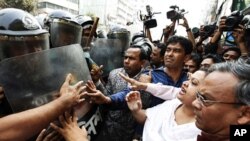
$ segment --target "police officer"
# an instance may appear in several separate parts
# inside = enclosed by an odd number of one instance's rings
[[[22,10],[18,9],[10,8],[6,8],[8,9],[2,9],[0,12],[0,60],[2,60],[8,58],[22,55],[38,51],[43,50],[49,49],[49,35],[48,31],[45,30],[41,28],[41,27],[35,18],[30,14]]]
[[[0,61],[4,61],[2,60],[12,57],[23,55],[30,53],[39,51],[49,49],[49,36],[48,31],[45,30],[41,28],[41,27],[35,18],[30,14],[22,10],[18,9],[10,8],[6,8],[8,9],[4,9],[0,10]],[[2,106],[0,106],[0,115],[4,115],[8,114],[12,112],[10,109],[9,105],[5,97],[3,100]],[[3,88],[0,89],[3,91]]]
[[[78,15],[76,18],[77,22],[83,27],[82,37],[83,37],[87,38],[90,34],[91,29],[93,26],[94,22],[92,18],[88,16],[86,16]]]
[[[69,75],[66,80],[60,92],[60,97],[54,101],[50,103],[40,107],[30,110],[25,111],[20,113],[7,116],[0,119],[1,126],[0,131],[0,140],[26,140],[38,133],[41,129],[45,128],[48,124],[54,120],[61,114],[65,111],[71,108],[76,104],[81,101],[79,94],[79,89],[82,89],[82,82],[78,83],[72,87],[69,83],[72,77]],[[0,56],[1,64],[7,61],[7,57],[8,58],[19,56],[43,50],[49,49],[49,35],[47,31],[42,29],[41,27],[34,17],[28,13],[22,10],[10,8],[0,10]],[[1,104],[0,108],[4,109]]]
[[[49,13],[47,18],[45,20],[45,26],[49,29],[50,37],[51,48],[69,45],[72,44],[80,44],[81,42],[82,28],[74,19],[73,15],[66,11],[60,10],[55,10],[50,13]]]

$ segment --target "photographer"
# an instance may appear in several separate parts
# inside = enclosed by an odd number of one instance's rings
[[[222,55],[225,61],[235,60],[239,58],[240,56],[244,57],[248,56],[248,51],[245,44],[245,28],[243,25],[239,24],[235,26],[229,26],[227,22],[228,17],[223,16],[220,21],[219,24],[219,26],[206,49],[207,50],[211,51],[209,52],[214,52],[216,51],[218,53],[220,49],[223,49],[223,47],[219,47],[219,41],[221,36],[225,30],[228,31],[232,30],[233,35],[235,44],[236,44],[236,47],[232,47],[228,48],[222,52]],[[233,48],[239,48],[240,52],[236,51],[238,50]]]
[[[221,47],[218,46],[220,46],[219,42],[221,38],[222,33],[223,35],[223,29],[227,26],[225,25],[226,17],[224,16],[222,17],[221,17],[218,28],[215,30],[214,34],[211,39],[207,46],[206,46],[205,50],[205,54],[212,53],[218,53]]]
[[[221,36],[223,32],[223,28],[227,27],[226,26],[225,24],[226,18],[224,15],[223,17],[221,17],[219,24],[218,29],[216,30],[214,35],[210,41],[210,43],[218,43],[218,41],[219,41]]]
[[[245,39],[245,34],[246,30],[244,26],[240,24],[237,28],[234,29],[233,34],[237,47],[240,49],[241,53],[241,57],[246,58],[248,57],[248,50],[246,46]]]
[[[196,48],[198,53],[199,51],[199,53],[204,55],[205,54],[212,53],[216,53],[217,50],[216,49],[214,50],[209,50],[215,48],[217,48],[213,46],[217,46],[217,44],[211,44],[209,43],[211,39],[214,35],[214,34],[217,29],[217,27],[215,23],[211,24],[205,25],[201,25],[199,31],[197,31],[194,33],[192,33],[199,37],[197,42],[196,43]],[[211,45],[212,47],[210,47]]]

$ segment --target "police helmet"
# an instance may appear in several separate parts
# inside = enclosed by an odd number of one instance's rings
[[[76,20],[83,28],[84,29],[88,28],[92,26],[94,22],[90,16],[88,16],[78,15],[76,18]]]
[[[13,8],[7,8],[5,9],[1,9],[0,12],[0,60],[7,58],[13,57],[30,53],[42,50],[49,49],[49,35],[47,30],[42,29],[40,25],[36,19],[30,14],[22,10]]]
[[[129,40],[130,38],[130,31],[126,30],[128,29],[117,27],[115,27],[110,30],[109,31],[107,35],[108,39],[122,39]]]
[[[44,24],[45,19],[46,21],[47,15],[46,13],[42,13],[35,16],[35,17],[38,22],[41,26],[41,27],[46,29],[46,26]]]
[[[144,39],[145,38],[145,34],[144,36],[143,32],[138,32],[133,34],[131,44],[134,44]]]
[[[148,38],[144,38],[140,40],[141,41],[136,42],[133,44],[131,44],[132,48],[133,46],[137,46],[140,47],[143,53],[144,55],[145,53],[145,59],[150,60],[150,56],[152,52],[152,48],[154,45],[150,42]]]
[[[45,25],[47,25],[50,33],[50,38],[51,46],[52,48],[57,47],[73,44],[79,44],[81,43],[82,27],[74,20],[73,15],[68,12],[61,10],[55,10],[50,13],[49,13],[47,18],[45,21]]]

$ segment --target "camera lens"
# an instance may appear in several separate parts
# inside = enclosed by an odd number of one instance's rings
[[[233,26],[237,25],[238,21],[238,18],[234,17],[228,17],[225,22],[226,26],[231,27],[235,27]]]
[[[195,38],[197,38],[199,35],[199,28],[195,27],[193,29],[192,27],[192,32]]]

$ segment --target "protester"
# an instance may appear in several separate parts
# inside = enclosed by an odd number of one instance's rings
[[[122,68],[115,69],[110,72],[107,85],[106,84],[107,94],[105,95],[111,96],[114,94],[123,90],[127,87],[127,82],[122,79],[119,75],[119,72],[134,78],[137,79],[141,76],[140,75],[144,69],[144,65],[148,60],[150,54],[149,50],[145,50],[150,46],[144,42],[139,42],[130,46],[126,51],[124,55],[123,66]],[[129,110],[120,108],[121,109],[112,110],[117,107],[113,107],[109,106],[111,107],[105,108],[108,109],[106,117],[104,117],[104,125],[103,129],[99,135],[97,140],[106,141],[104,140],[110,141],[114,141],[118,140],[123,141],[132,140],[135,130],[135,121],[132,116]],[[99,101],[95,101],[91,97],[90,99],[93,103],[102,104],[97,102]],[[144,100],[146,101],[148,99],[146,95],[145,96]],[[98,91],[101,96],[105,96],[99,91]],[[95,89],[92,93],[96,93]]]
[[[154,140],[161,141],[165,140],[170,141],[183,140],[191,140],[196,141],[197,136],[200,132],[194,124],[195,120],[195,115],[193,111],[192,103],[195,98],[195,94],[205,75],[205,71],[197,71],[190,77],[189,81],[185,81],[182,86],[181,90],[177,88],[180,92],[176,95],[178,99],[174,99],[163,103],[154,107],[144,110],[142,109],[140,95],[139,91],[131,91],[126,97],[127,102],[130,109],[133,115],[139,123],[145,123],[143,131],[143,141],[149,141]],[[155,91],[149,91],[156,94],[159,91],[164,92],[160,89],[166,88],[166,86],[155,86]],[[171,94],[172,91],[165,91],[165,94],[162,94],[166,97],[173,97],[170,95],[175,95],[177,94]]]
[[[187,80],[187,73],[183,71],[183,67],[184,61],[188,59],[190,54],[192,50],[192,46],[191,42],[187,39],[181,36],[174,36],[169,39],[166,51],[164,56],[164,60],[165,66],[164,68],[157,69],[149,72],[150,75],[145,76],[149,78],[144,78],[142,79],[147,80],[143,82],[161,83],[165,85],[176,86],[174,87],[179,87],[181,86],[183,81]],[[108,97],[103,95],[100,91],[92,90],[96,92],[88,93],[88,94],[92,99],[93,102],[100,104],[109,104],[113,105],[109,107],[120,108],[128,107],[127,106],[125,100],[126,95],[129,91],[129,89],[124,90],[126,91],[121,91]],[[161,99],[153,96],[150,99],[150,107],[154,106],[163,102],[164,100]],[[141,79],[142,75],[141,75],[140,80],[141,82]]]

